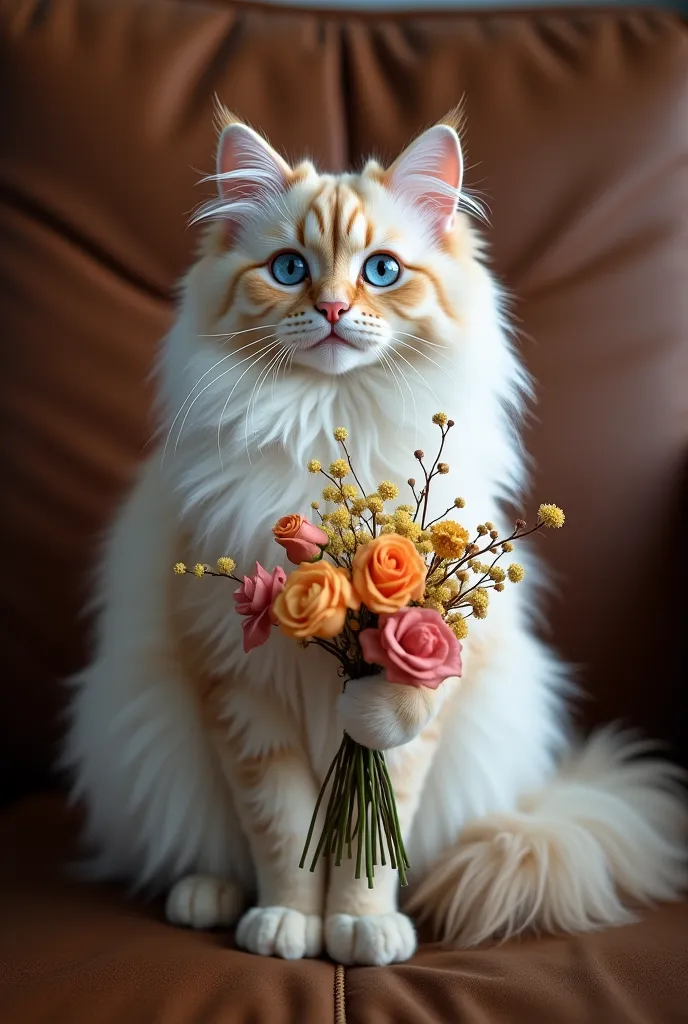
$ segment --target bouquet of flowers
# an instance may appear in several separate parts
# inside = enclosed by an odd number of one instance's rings
[[[226,577],[240,584],[234,595],[236,612],[243,617],[243,642],[246,653],[266,642],[274,625],[305,648],[316,644],[337,659],[344,689],[348,681],[385,672],[388,684],[437,688],[449,677],[461,675],[461,642],[467,636],[470,618],[486,618],[491,594],[524,580],[524,568],[514,561],[502,568],[501,560],[513,551],[514,542],[545,527],[560,528],[566,518],[558,505],[540,504],[535,525],[518,520],[509,536],[501,537],[491,521],[479,524],[472,535],[451,515],[466,505],[459,496],[443,514],[428,522],[428,507],[432,481],[451,469],[442,459],[446,438],[455,423],[441,412],[432,419],[440,432],[439,451],[431,463],[420,449],[413,452],[423,478],[408,480],[412,501],[388,508],[399,496],[399,488],[391,481],[382,481],[373,492],[364,488],[353,466],[347,445],[348,432],[343,426],[333,431],[342,453],[326,470],[316,458],[308,462],[308,471],[327,480],[322,493],[325,511],[317,500],[311,506],[320,526],[297,514],[285,515],[272,530],[294,568],[289,574],[280,566],[269,572],[257,563],[254,576],[236,577],[234,559],[223,555],[213,567],[200,563],[191,568],[177,562],[175,573]],[[368,887],[373,887],[375,865],[390,863],[405,886],[409,866],[397,815],[394,794],[382,751],[366,749],[345,733],[318,796],[300,865],[306,864],[321,806],[329,789],[323,827],[311,858],[311,871],[322,854],[340,865],[343,857],[356,858],[356,878],[360,878],[364,860]]]

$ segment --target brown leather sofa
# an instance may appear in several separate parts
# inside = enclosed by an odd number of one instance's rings
[[[539,404],[526,438],[536,460],[533,494],[566,506],[568,528],[547,551],[558,590],[547,600],[555,643],[577,664],[590,699],[578,702],[583,725],[620,716],[667,740],[677,758],[688,758],[682,629],[686,621],[686,459],[688,436],[688,34],[676,16],[641,11],[391,15],[321,13],[225,0],[0,0],[0,338],[2,619],[0,709],[0,1018],[4,1024],[176,1024],[246,1022],[549,1024],[677,1024],[688,1021],[688,903],[649,910],[638,924],[585,937],[532,938],[467,952],[425,943],[410,964],[381,969],[263,960],[236,950],[227,934],[186,932],[165,925],[159,905],[145,906],[115,887],[88,887],[68,879],[62,865],[74,852],[78,810],[69,811],[50,770],[66,692],[62,680],[84,663],[89,624],[80,614],[100,533],[129,482],[150,432],[150,371],[157,341],[170,321],[173,286],[194,251],[186,216],[203,194],[195,182],[213,163],[212,94],[267,133],[288,155],[311,154],[321,165],[340,170],[373,151],[384,158],[465,96],[469,181],[490,204],[490,257],[510,291],[524,357],[539,381]]]

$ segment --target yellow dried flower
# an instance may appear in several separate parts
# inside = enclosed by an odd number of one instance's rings
[[[539,521],[549,528],[562,528],[565,522],[565,513],[561,508],[553,504],[540,504],[538,511],[538,517]]]
[[[495,566],[490,569],[489,572],[490,579],[494,581],[498,584],[503,583],[506,577],[506,573],[501,567]]]
[[[514,549],[512,542],[504,542],[501,546],[503,552],[508,553],[512,552]]]
[[[373,539],[369,531],[365,530],[360,530],[355,533],[356,540],[358,545],[367,544]]]
[[[327,485],[329,486],[324,487],[322,492],[322,496],[324,500],[332,502],[337,502],[341,492],[339,488],[332,485]]]
[[[349,475],[350,469],[348,462],[344,459],[335,459],[330,465],[329,470],[330,475],[338,479],[341,479]]]
[[[459,594],[460,587],[459,583],[455,576],[448,578],[445,584],[449,592],[451,598],[455,597]]]
[[[318,501],[314,501],[312,502],[311,503],[311,508],[315,510],[319,510],[319,503]]]
[[[415,506],[408,504],[401,504],[396,508],[395,512],[400,513],[406,513],[410,515],[414,515],[416,510]]]
[[[477,533],[481,536],[485,536],[488,532],[487,528],[485,525],[481,524],[477,526]]]
[[[454,595],[450,587],[446,584],[445,584],[437,588],[436,593],[438,600],[445,604],[451,600]]]
[[[490,531],[494,529],[494,525],[491,521],[486,521],[484,525],[488,531]]]
[[[385,480],[380,483],[377,489],[377,493],[381,497],[383,501],[388,501],[396,499],[399,494],[399,489],[392,481]]]
[[[419,553],[426,555],[432,553],[433,549],[432,542],[427,540],[418,542],[416,546]]]
[[[383,512],[383,502],[381,497],[377,494],[371,494],[366,499],[366,504],[368,509],[375,514]]]
[[[432,540],[432,535],[430,530],[424,529],[426,530],[422,530],[419,536],[419,540],[423,542]]]
[[[498,592],[503,592],[505,588],[503,583],[496,583],[493,589]]]
[[[185,574],[187,570],[186,566],[183,562],[179,562],[174,565],[173,570],[175,574],[180,575]]]
[[[316,459],[313,459],[308,462],[307,466],[309,473],[316,474],[320,472],[322,468],[320,461]]]
[[[337,527],[342,528],[349,527],[351,520],[350,513],[343,507],[339,507],[329,515],[329,521]]]
[[[345,484],[341,486],[341,491],[344,496],[347,500],[351,500],[357,498],[358,491],[355,485],[349,484]]]
[[[445,426],[448,420],[447,413],[439,412],[433,415],[432,420],[433,424],[441,426]]]
[[[346,440],[348,436],[348,430],[344,427],[338,427],[334,429],[333,434],[334,437],[338,442],[342,442]]]
[[[392,534],[396,532],[393,524],[387,524],[381,528],[380,533],[383,534]]]
[[[327,526],[323,527],[328,537],[328,541],[327,550],[329,554],[336,556],[342,553],[344,549],[343,542],[338,532]]]
[[[441,462],[437,464],[437,470],[439,474],[444,475],[448,474],[450,471],[450,467],[447,463]]]
[[[229,575],[233,572],[236,567],[236,562],[231,558],[227,556],[223,556],[217,560],[217,568],[222,574]]]
[[[366,498],[356,498],[351,502],[350,509],[353,514],[357,516],[361,516],[365,511],[367,507]]]
[[[356,547],[356,541],[354,532],[350,529],[346,529],[342,531],[342,542],[345,551],[350,553],[354,551]]]
[[[387,525],[394,522],[394,517],[390,515],[385,513],[377,514],[377,523],[382,526],[383,525]]]
[[[463,509],[465,506],[465,500],[461,497],[456,497],[454,500],[454,506],[459,509]]]
[[[459,524],[451,520],[446,520],[432,526],[431,530],[432,544],[435,553],[445,559],[456,559],[462,557],[469,539],[468,532]]]
[[[205,567],[202,563],[197,563],[194,567],[193,572],[198,578],[202,577],[205,573]]]
[[[525,578],[525,571],[521,565],[517,563],[513,563],[508,568],[507,573],[509,580],[513,583],[519,583]]]
[[[479,587],[466,595],[466,600],[472,607],[475,615],[479,618],[484,618],[487,612],[489,601],[489,595],[487,590],[483,587]],[[485,612],[482,615],[478,612]]]
[[[425,598],[423,603],[424,607],[433,609],[439,612],[443,617],[446,613],[446,609],[444,605],[440,600],[433,596]]]
[[[464,640],[468,634],[468,623],[462,614],[456,614],[458,615],[453,615],[446,621],[449,627],[459,641]]]
[[[467,583],[470,577],[469,571],[463,570],[456,574],[458,580],[462,583]]]
[[[419,540],[421,532],[420,524],[419,524],[410,520],[403,525],[403,533],[401,529],[399,531],[404,536],[412,540],[414,543]]]

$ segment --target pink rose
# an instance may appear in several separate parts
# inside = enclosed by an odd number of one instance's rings
[[[391,615],[380,615],[378,628],[365,630],[360,633],[361,646],[365,660],[369,663],[382,665],[385,669],[387,681],[435,689],[449,676],[460,676],[462,671],[461,644],[436,610],[422,607],[403,608]]]
[[[254,577],[245,576],[243,584],[233,595],[237,612],[246,618],[242,624],[243,632],[243,646],[246,653],[266,642],[269,636],[270,630],[275,621],[272,612],[273,602],[284,586],[287,576],[284,568],[276,567],[271,574],[257,562]]]
[[[294,564],[313,561],[317,556],[321,557],[323,548],[328,544],[328,536],[323,530],[309,522],[307,518],[292,514],[281,518],[273,528],[273,533],[278,543],[284,547],[289,560]]]

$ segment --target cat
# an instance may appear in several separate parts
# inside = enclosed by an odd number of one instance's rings
[[[519,427],[531,387],[507,324],[502,293],[489,272],[472,218],[475,204],[462,188],[463,161],[456,113],[421,133],[387,169],[371,159],[359,174],[320,174],[308,160],[292,167],[256,132],[223,109],[217,155],[217,198],[202,205],[195,218],[202,226],[199,256],[181,284],[176,321],[162,344],[158,370],[158,440],[107,536],[95,597],[96,631],[94,659],[74,681],[63,761],[73,775],[73,793],[85,806],[90,877],[126,879],[137,889],[167,893],[167,919],[197,929],[237,924],[237,944],[254,953],[296,959],[325,953],[341,964],[385,964],[409,959],[417,946],[413,917],[429,920],[437,937],[467,946],[528,930],[576,932],[629,921],[635,905],[675,898],[685,884],[685,813],[676,770],[617,728],[604,729],[580,746],[574,741],[566,710],[572,673],[533,632],[534,585],[526,581],[494,601],[486,621],[472,621],[463,652],[464,674],[432,691],[385,683],[380,677],[341,686],[334,659],[316,647],[305,650],[274,629],[268,644],[245,656],[228,580],[174,578],[171,566],[180,560],[211,563],[226,553],[246,572],[281,561],[270,527],[286,512],[308,514],[316,480],[305,471],[306,460],[337,457],[333,428],[346,425],[358,472],[372,491],[383,478],[402,483],[413,470],[413,450],[434,439],[431,416],[445,410],[456,422],[444,454],[452,473],[437,478],[433,501],[438,515],[461,493],[472,523],[493,520],[503,532],[502,499],[519,495],[527,477]],[[319,787],[345,726],[355,739],[386,750],[412,869],[400,910],[396,872],[378,868],[373,890],[354,878],[351,862],[310,872],[297,866]],[[540,570],[528,554],[529,579],[536,582]]]

